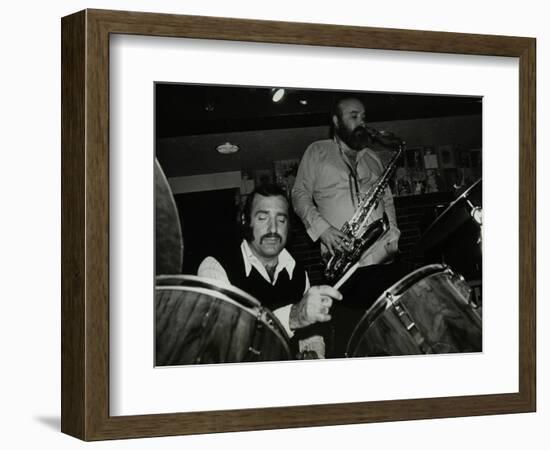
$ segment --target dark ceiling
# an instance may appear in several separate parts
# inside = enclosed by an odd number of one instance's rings
[[[374,122],[463,115],[481,114],[481,97],[433,95],[334,91],[330,90],[286,89],[287,94],[281,102],[275,104],[271,99],[271,88],[157,83],[155,92],[156,114],[156,134],[157,138],[241,131],[277,129],[299,127],[326,126],[329,122],[331,108],[335,100],[343,96],[351,95],[361,99],[365,105],[368,121]]]

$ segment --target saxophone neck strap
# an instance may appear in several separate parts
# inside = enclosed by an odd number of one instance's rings
[[[357,207],[361,200],[361,195],[359,187],[357,171],[357,156],[356,154],[352,165],[350,159],[350,158],[342,146],[340,139],[339,140],[335,135],[334,140],[339,150],[341,156],[344,163],[348,169],[349,183],[350,193],[353,205]]]

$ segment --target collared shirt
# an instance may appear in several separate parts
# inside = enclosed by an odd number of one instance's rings
[[[259,272],[262,277],[272,285],[276,283],[278,277],[282,270],[286,270],[290,280],[292,278],[296,264],[295,260],[285,248],[278,256],[278,261],[276,266],[273,280],[270,279],[266,269],[256,256],[252,252],[246,240],[243,240],[240,247],[244,263],[246,276],[249,276],[253,267]],[[203,260],[199,267],[198,272],[199,276],[220,281],[227,284],[231,284],[225,270],[215,258],[209,256]],[[294,333],[290,330],[289,321],[290,309],[293,304],[290,304],[272,311],[281,323],[291,337]],[[304,293],[310,287],[309,280],[306,272],[305,277],[305,286]]]
[[[295,211],[302,220],[311,239],[315,242],[330,226],[339,229],[354,215],[360,198],[365,195],[383,173],[384,168],[380,160],[372,150],[367,148],[357,152],[355,161],[348,158],[343,150],[348,148],[342,141],[334,139],[314,142],[306,150],[300,163],[292,192],[292,200]],[[368,221],[372,222],[382,217],[385,211],[387,215],[394,239],[387,248],[388,252],[397,250],[397,241],[399,234],[391,190],[387,188],[374,212],[370,216]],[[373,264],[370,257],[361,261],[364,265]],[[322,244],[322,253],[327,252],[326,248]]]

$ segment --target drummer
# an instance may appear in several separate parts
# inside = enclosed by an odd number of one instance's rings
[[[307,274],[303,266],[293,258],[285,248],[289,231],[289,205],[284,191],[276,185],[266,184],[255,189],[248,197],[241,217],[242,241],[229,252],[206,257],[199,266],[198,275],[237,286],[260,300],[262,304],[272,310],[290,336],[299,330],[300,335],[313,324],[331,321],[330,309],[334,300],[342,300],[342,295],[335,289],[326,285],[310,287]],[[300,352],[314,351],[317,357],[323,358],[325,354],[325,346],[323,338],[318,333],[300,341]]]

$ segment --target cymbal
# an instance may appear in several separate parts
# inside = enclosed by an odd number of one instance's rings
[[[473,220],[471,214],[472,207],[467,203],[469,202],[475,206],[481,206],[482,188],[482,179],[480,178],[454,200],[449,205],[430,225],[423,234],[413,250],[416,252],[422,252],[442,243],[448,238],[461,226],[469,220]]]
[[[156,158],[154,171],[155,185],[155,271],[156,275],[163,274],[177,274],[181,273],[183,260],[183,241],[180,221],[177,209],[172,192],[166,177]]]

